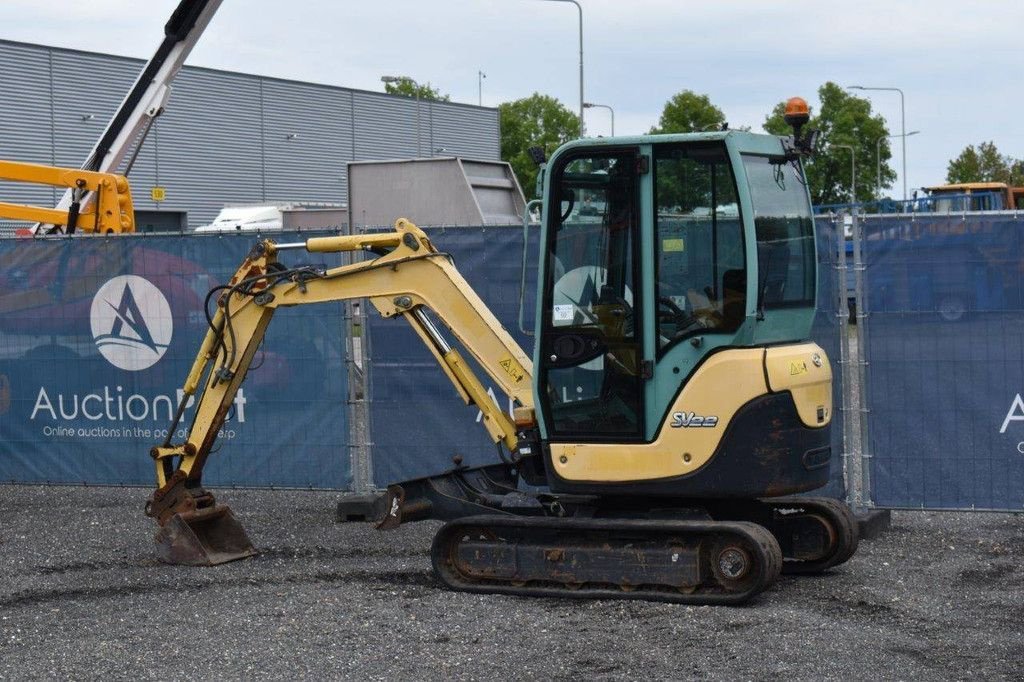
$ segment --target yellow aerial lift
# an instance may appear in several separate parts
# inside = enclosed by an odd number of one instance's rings
[[[128,181],[123,175],[10,161],[0,161],[0,180],[46,185],[67,188],[71,199],[65,208],[52,208],[0,202],[0,218],[51,225],[68,234],[78,231],[106,234],[112,233],[135,232],[134,209]]]
[[[107,234],[134,231],[134,211],[126,175],[129,171],[153,123],[164,112],[171,90],[171,83],[223,0],[181,0],[164,27],[164,37],[153,56],[147,63],[113,115],[79,170],[11,161],[0,161],[0,180],[41,184],[67,189],[55,208],[0,203],[0,219],[36,222],[30,232],[36,234],[70,234],[76,231]],[[126,165],[125,175],[117,174]]]

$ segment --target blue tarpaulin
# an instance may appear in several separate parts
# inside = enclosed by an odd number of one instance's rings
[[[202,304],[209,288],[228,281],[256,239],[253,235],[138,237],[0,240],[0,480],[43,483],[152,484],[155,476],[149,449],[161,442],[180,398],[178,393],[207,328]],[[348,488],[350,482],[344,306],[338,303],[278,310],[206,468],[205,480],[212,485]],[[289,266],[302,261],[333,267],[341,263],[337,254],[287,256]],[[317,234],[274,234],[276,240],[297,241]],[[186,427],[195,408],[187,410],[180,429]],[[181,443],[185,432],[179,431],[172,440]]]
[[[452,458],[458,455],[469,466],[500,461],[475,406],[466,406],[420,339],[402,319],[383,319],[373,311],[368,317],[369,382],[371,438],[375,481],[379,486],[441,472],[452,467]],[[451,254],[459,271],[531,358],[534,340],[517,330],[523,242],[521,227],[462,227],[458,228],[430,228],[426,230],[437,249]],[[537,259],[536,228],[531,231],[525,299],[527,330],[533,327]],[[470,364],[501,406],[508,407],[508,400],[476,365]]]
[[[880,507],[1018,510],[1024,508],[1024,291],[1024,221],[1008,214],[889,217],[868,220],[864,230],[868,307],[867,346],[872,499]]]

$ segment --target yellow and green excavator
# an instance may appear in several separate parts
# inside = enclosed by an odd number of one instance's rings
[[[389,486],[379,527],[427,518],[445,520],[433,541],[432,560],[439,579],[456,590],[524,595],[650,599],[701,604],[742,603],[765,589],[783,572],[820,572],[847,560],[857,547],[856,523],[846,505],[831,499],[792,495],[820,488],[829,481],[832,377],[829,359],[809,338],[818,294],[814,223],[801,160],[813,149],[814,131],[805,131],[807,105],[795,97],[786,111],[794,135],[782,137],[735,131],[578,140],[564,145],[544,164],[535,345],[529,357],[461,277],[448,254],[412,223],[401,218],[390,232],[309,239],[299,243],[257,242],[230,281],[211,292],[210,326],[183,388],[197,403],[184,443],[167,441],[152,449],[159,483],[146,508],[160,525],[156,540],[164,561],[212,565],[256,552],[233,514],[202,487],[202,468],[277,308],[366,297],[383,317],[404,319],[416,331],[466,404],[476,404],[503,462],[479,468],[459,466],[435,476]],[[286,264],[288,251],[364,253],[364,259],[329,270]],[[516,405],[511,416],[495,406],[459,345]],[[410,404],[401,419],[416,419],[417,405]],[[187,397],[168,433],[177,432]]]

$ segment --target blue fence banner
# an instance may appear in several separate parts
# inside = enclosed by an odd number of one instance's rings
[[[0,481],[81,484],[153,484],[154,466],[148,449],[162,442],[181,397],[180,389],[208,326],[202,307],[208,290],[231,277],[256,239],[254,235],[174,236],[137,235],[113,238],[9,239],[0,242]],[[345,305],[338,303],[278,310],[225,424],[203,478],[212,486],[348,488],[350,481],[347,374],[345,359]],[[290,266],[304,262],[331,268],[341,263],[337,254],[309,255],[284,256]],[[195,408],[189,409],[172,439],[180,443]],[[317,235],[276,233],[274,240],[295,241]]]
[[[374,310],[367,316],[371,440],[375,484],[380,486],[442,472],[453,467],[453,457],[460,456],[468,466],[500,462],[495,445],[490,441],[476,406],[466,406],[421,340],[402,319],[382,319]],[[532,357],[533,339],[518,330],[518,316],[523,244],[522,227],[461,227],[457,228],[429,228],[425,230],[438,250],[450,253],[460,273],[520,345]],[[533,326],[536,277],[537,228],[531,228],[524,299],[527,330]],[[469,363],[499,405],[508,408],[508,400],[473,361]]]
[[[499,456],[480,421],[481,415],[475,406],[466,407],[419,337],[400,319],[383,319],[372,311],[367,320],[371,440],[375,483],[379,486],[443,472],[451,468],[456,455],[468,466],[500,462]],[[534,339],[518,331],[518,316],[523,240],[521,227],[462,227],[426,229],[437,249],[452,254],[457,268],[524,350],[532,357]],[[815,321],[814,336],[833,361],[835,379],[835,405],[839,406],[842,393],[838,360],[837,302],[835,262],[838,244],[833,226],[827,224],[819,230],[820,279],[819,312]],[[528,255],[527,287],[524,293],[527,330],[533,327],[537,270],[538,228],[531,228]],[[819,494],[843,496],[841,419],[833,419],[833,482]],[[477,366],[474,370],[502,407],[509,407],[508,400]]]
[[[867,220],[864,230],[868,314],[867,346],[872,498],[877,507],[906,508],[1020,510],[1024,507],[1024,236],[1024,220],[1007,214],[894,216]]]

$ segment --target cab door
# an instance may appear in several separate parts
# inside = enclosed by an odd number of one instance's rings
[[[654,144],[652,156],[653,192],[653,300],[655,372],[646,390],[649,410],[659,421],[650,425],[649,437],[654,439],[688,378],[708,355],[723,347],[739,346],[739,333],[748,316],[748,274],[745,233],[735,169],[724,141],[691,141]]]
[[[581,148],[561,156],[553,163],[547,222],[540,329],[538,402],[542,411],[548,439],[555,442],[638,440],[644,439],[644,383],[647,364],[643,362],[638,183],[638,148]]]

